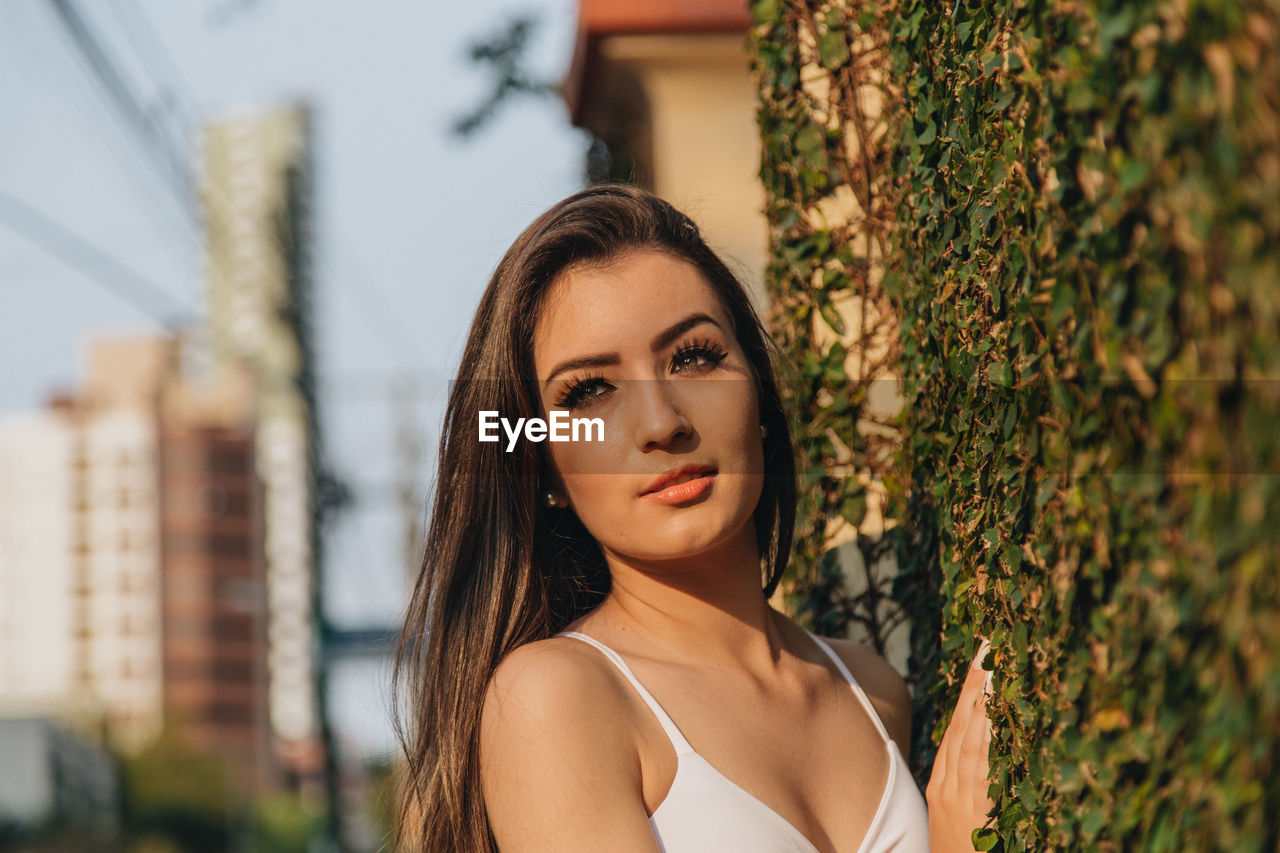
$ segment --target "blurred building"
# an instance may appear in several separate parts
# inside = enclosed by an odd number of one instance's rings
[[[310,317],[308,117],[303,108],[232,116],[206,129],[203,192],[208,233],[208,327],[198,348],[168,337],[115,338],[91,342],[84,386],[54,400],[43,410],[0,422],[0,717],[49,715],[90,727],[100,720],[114,747],[135,753],[170,726],[240,768],[245,781],[268,786],[323,778],[326,757],[319,697],[318,583],[317,461]]]
[[[183,375],[178,340],[142,337],[97,340],[90,346],[87,380],[75,394],[58,397],[44,411],[0,424],[0,610],[0,715],[46,713],[89,727],[101,719],[112,744],[126,753],[137,752],[169,725],[180,729],[198,745],[227,758],[250,778],[269,785],[273,773],[267,733],[267,615],[262,502],[254,465],[255,396],[249,379],[224,377],[215,387],[195,384]]]
[[[320,702],[317,570],[320,547],[316,514],[324,498],[314,473],[319,471],[311,318],[312,280],[310,265],[310,127],[307,109],[297,106],[266,111],[245,111],[206,126],[204,139],[202,191],[207,231],[207,310],[214,376],[246,369],[256,383],[258,412],[253,439],[254,464],[262,486],[267,584],[269,717],[270,731],[285,763],[300,776],[321,771],[325,752]]]
[[[233,382],[224,377],[216,393],[177,382],[165,397],[159,471],[162,579],[161,594],[164,706],[183,730],[209,751],[229,757],[262,787],[275,785],[275,763],[268,724],[268,608],[262,487],[255,471],[255,403],[252,383],[243,377]]]
[[[5,835],[18,839],[38,833],[47,827],[58,826],[62,832],[77,831],[81,842],[93,839],[105,842],[115,834],[118,823],[119,786],[116,763],[104,749],[51,720],[42,718],[0,719],[0,756],[4,756],[4,772],[0,774],[0,846],[4,846]]]
[[[63,715],[105,714],[114,740],[125,749],[135,749],[158,731],[162,718],[159,597],[158,428],[154,400],[162,364],[155,348],[124,351],[97,349],[90,360],[90,376],[81,395],[54,400],[46,410],[0,424],[0,479],[5,483],[0,531],[0,637],[0,700],[9,707],[46,707]]]
[[[591,166],[594,175],[632,181],[657,193],[694,217],[710,246],[736,266],[760,307],[765,305],[763,282],[767,241],[763,188],[759,180],[761,145],[755,119],[758,93],[750,74],[746,39],[751,22],[746,0],[579,0],[576,45],[564,90],[573,123],[592,132],[603,143],[611,163]]]
[[[40,707],[73,702],[77,695],[80,608],[75,596],[78,579],[75,540],[79,536],[76,515],[77,479],[72,456],[77,443],[69,416],[54,409],[12,417],[0,423],[0,698],[9,708]]]

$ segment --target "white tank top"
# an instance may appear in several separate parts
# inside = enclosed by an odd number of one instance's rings
[[[669,791],[648,821],[663,853],[819,853],[818,848],[781,815],[726,777],[693,750],[674,723],[616,652],[589,636],[572,630],[557,635],[573,637],[597,647],[621,671],[662,725],[677,755],[677,770]],[[913,779],[908,764],[895,742],[890,738],[872,704],[838,656],[820,637],[809,634],[834,662],[866,710],[884,742],[889,758],[888,780],[873,820],[856,853],[929,853],[927,806]]]

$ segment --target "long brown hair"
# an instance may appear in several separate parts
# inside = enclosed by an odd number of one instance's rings
[[[552,636],[599,604],[608,593],[611,578],[599,546],[571,511],[543,506],[537,497],[549,484],[542,447],[520,441],[514,450],[476,441],[479,411],[499,411],[506,417],[540,417],[533,351],[534,330],[544,294],[559,275],[577,264],[606,262],[638,248],[658,248],[696,265],[726,310],[752,369],[764,432],[765,483],[753,519],[760,549],[763,595],[772,595],[786,566],[792,537],[796,497],[793,451],[771,361],[771,344],[740,282],[705,243],[692,221],[665,201],[636,187],[602,184],[574,194],[540,216],[516,240],[499,263],[481,299],[449,397],[440,443],[435,492],[422,565],[407,612],[393,672],[397,729],[407,757],[406,783],[399,816],[400,842],[408,849],[434,851],[496,851],[483,802],[479,774],[479,719],[488,682],[503,658],[520,645]]]

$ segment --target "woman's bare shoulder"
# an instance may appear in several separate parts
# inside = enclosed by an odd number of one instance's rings
[[[501,662],[488,683],[480,723],[480,763],[481,785],[491,825],[502,850],[599,849],[608,839],[597,836],[601,826],[625,827],[628,844],[621,849],[651,851],[652,839],[643,805],[636,739],[626,699],[608,669],[613,666],[598,651],[570,638],[552,638],[518,647]],[[582,792],[590,792],[592,810],[582,810]]]
[[[617,712],[625,703],[625,694],[619,689],[612,665],[599,651],[571,638],[553,637],[520,646],[508,654],[499,665],[491,678],[486,692],[484,714],[509,721],[525,718],[552,731],[560,729],[577,730],[583,722],[620,719]],[[622,726],[612,726],[619,732],[626,731]]]
[[[894,667],[871,647],[855,640],[823,637],[840,658],[871,701],[890,735],[905,755],[909,755],[911,736],[911,695],[905,680]]]

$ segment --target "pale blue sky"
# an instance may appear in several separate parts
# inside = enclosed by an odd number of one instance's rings
[[[452,119],[482,98],[488,81],[465,57],[466,44],[522,10],[542,13],[530,61],[552,80],[562,76],[572,50],[573,0],[473,0],[467,3],[425,3],[418,0],[76,0],[151,106],[161,103],[152,75],[159,74],[192,118],[216,117],[227,109],[305,97],[314,107],[318,367],[332,463],[368,500],[342,521],[330,543],[328,609],[335,622],[355,626],[393,620],[404,602],[399,511],[380,489],[396,479],[393,410],[385,389],[393,376],[419,380],[426,399],[412,409],[430,458],[444,394],[480,291],[508,243],[540,211],[580,186],[585,138],[569,126],[565,107],[551,100],[514,104],[475,139],[460,143],[447,132]],[[3,0],[0,20],[0,188],[123,262],[160,288],[172,304],[149,298],[157,313],[202,309],[201,242],[136,139],[125,130],[47,0]],[[94,334],[158,331],[159,322],[16,233],[0,218],[0,415],[38,407],[52,391],[73,388],[80,378],[84,343]],[[385,693],[375,669],[350,665],[335,675],[335,713],[342,735],[367,748],[386,746]],[[156,52],[149,26],[164,49]]]

